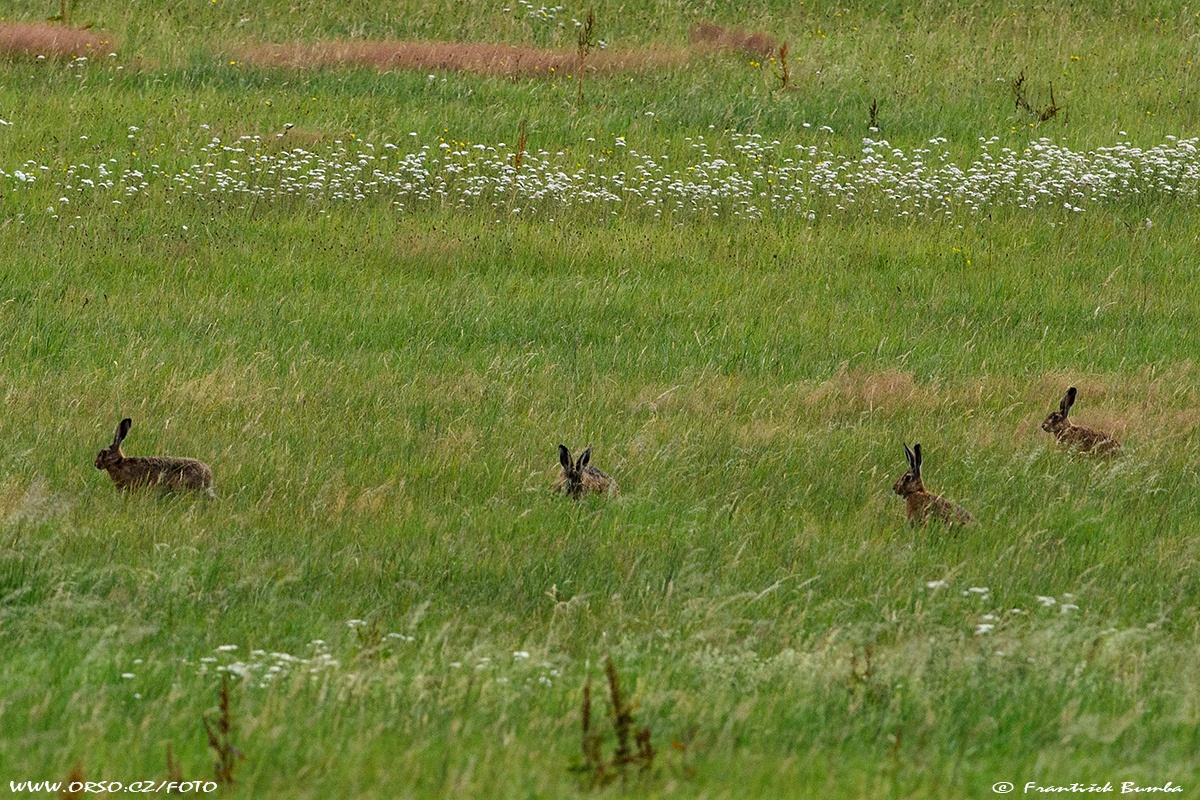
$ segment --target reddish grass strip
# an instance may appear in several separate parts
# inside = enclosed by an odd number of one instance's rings
[[[103,32],[95,33],[84,30],[73,29],[49,23],[0,23],[0,54],[55,57],[93,56],[102,53],[106,54],[114,48],[113,37]]]
[[[360,66],[375,67],[381,70],[449,70],[501,76],[553,75],[559,77],[575,70],[579,62],[577,54],[571,51],[542,49],[502,44],[404,41],[343,42],[268,44],[249,47],[239,53],[242,61],[260,66],[278,66],[303,69],[327,67]],[[594,72],[647,71],[678,64],[686,61],[686,50],[603,51],[590,54],[587,60],[587,71]]]
[[[764,32],[748,32],[737,29],[727,28],[708,22],[701,22],[690,27],[689,36],[690,42],[695,46],[741,51],[746,54],[767,57],[778,51],[779,43],[775,38]]]

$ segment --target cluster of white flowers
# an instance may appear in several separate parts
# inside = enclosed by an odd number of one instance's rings
[[[325,639],[314,639],[309,644],[312,653],[306,657],[298,657],[285,652],[270,652],[255,648],[246,656],[238,656],[239,646],[230,644],[217,647],[213,655],[204,656],[193,662],[187,658],[179,659],[179,663],[192,670],[196,676],[227,675],[240,680],[250,687],[261,689],[294,675],[314,681],[330,678],[354,683],[360,675],[342,670],[342,663],[331,653]],[[474,660],[474,671],[482,674],[496,684],[533,688],[549,688],[562,676],[561,669],[548,661],[534,658],[528,650],[513,650],[510,657],[477,656]],[[415,636],[393,632],[381,637],[384,641],[405,644],[415,642]],[[366,628],[369,623],[360,619],[347,620],[347,626],[353,631]],[[127,670],[119,676],[136,687],[137,673]],[[465,661],[452,661],[447,665],[450,670],[461,670]],[[132,661],[135,668],[144,662],[139,658]],[[135,699],[141,699],[141,692],[134,694]]]
[[[1013,608],[1006,612],[991,612],[982,614],[974,627],[974,635],[983,635],[991,633],[1004,616],[1028,615],[1029,612],[1021,608]],[[1064,592],[1061,603],[1056,597],[1038,595],[1033,598],[1044,608],[1057,607],[1060,614],[1067,614],[1080,609],[1074,602],[1074,594]],[[964,597],[973,597],[984,602],[991,601],[991,592],[989,587],[970,587],[959,592]],[[949,587],[949,583],[941,579],[925,582],[925,589],[936,591]]]
[[[561,677],[561,670],[549,662],[532,660],[529,651],[520,650],[512,652],[512,659],[494,659],[490,656],[477,657],[474,664],[474,670],[479,673],[489,674],[496,684],[523,684],[528,687],[539,686],[547,688],[553,686],[555,680]],[[464,666],[464,661],[451,661],[447,666],[452,670],[461,670]]]
[[[286,677],[297,671],[306,670],[314,681],[319,679],[326,673],[337,669],[341,663],[329,653],[324,640],[318,639],[311,642],[312,655],[308,657],[299,657],[283,652],[269,652],[259,649],[252,650],[247,658],[242,659],[232,655],[238,649],[236,645],[223,645],[215,649],[219,656],[208,656],[200,658],[196,671],[196,675],[207,675],[211,672],[231,674],[258,688],[265,688],[271,683]],[[184,658],[183,663],[190,663]]]
[[[542,22],[549,22],[554,20],[556,15],[564,10],[564,6],[536,6],[528,0],[517,0],[517,4],[524,13],[525,17],[532,20]],[[503,7],[503,13],[508,13],[512,10],[511,7]]]
[[[101,195],[114,204],[149,191],[169,196],[193,195],[238,205],[291,198],[322,204],[383,199],[401,210],[430,205],[483,209],[506,214],[531,214],[587,206],[611,215],[640,209],[652,215],[725,216],[758,219],[767,214],[800,216],[811,219],[849,213],[916,219],[980,213],[996,208],[1057,208],[1079,213],[1091,205],[1142,196],[1195,199],[1200,192],[1200,139],[1169,140],[1148,150],[1126,143],[1081,153],[1042,138],[1019,150],[998,146],[998,138],[979,139],[980,154],[966,167],[954,162],[942,137],[930,140],[927,146],[904,152],[883,140],[865,139],[859,155],[838,158],[825,145],[786,145],[754,135],[732,134],[729,153],[714,152],[701,136],[683,140],[686,163],[676,165],[668,155],[648,157],[617,136],[608,150],[594,143],[592,153],[534,151],[524,153],[518,167],[513,148],[505,144],[417,145],[412,133],[407,147],[338,140],[321,152],[297,147],[276,152],[264,145],[274,137],[244,136],[229,144],[216,137],[201,146],[184,169],[168,169],[140,158],[123,167],[117,157],[53,169],[34,161],[0,174],[12,192],[50,179],[61,206],[81,194]]]

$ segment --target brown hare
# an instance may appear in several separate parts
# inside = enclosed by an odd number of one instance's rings
[[[905,443],[904,448],[910,469],[896,481],[893,487],[894,492],[905,499],[907,519],[912,526],[920,525],[925,526],[930,516],[950,526],[970,524],[975,520],[966,509],[940,496],[927,491],[921,476],[922,457],[921,446],[918,442],[911,451]]]
[[[561,469],[554,486],[555,492],[561,492],[574,499],[578,499],[588,494],[602,494],[617,495],[620,490],[615,480],[599,469],[589,464],[591,453],[590,446],[581,454],[577,461],[573,461],[568,449],[560,443],[559,450]]]
[[[1074,448],[1082,453],[1112,456],[1119,454],[1121,447],[1120,443],[1110,435],[1100,431],[1072,424],[1068,418],[1069,411],[1075,402],[1077,393],[1076,386],[1068,388],[1060,402],[1059,410],[1050,413],[1042,423],[1043,430],[1054,435],[1059,444]]]
[[[119,423],[113,442],[97,454],[94,464],[97,469],[106,471],[119,489],[126,490],[145,487],[152,487],[169,491],[192,490],[205,492],[209,497],[215,497],[212,485],[212,472],[209,466],[195,459],[174,457],[126,457],[122,451],[121,445],[131,429],[131,419],[125,418]]]

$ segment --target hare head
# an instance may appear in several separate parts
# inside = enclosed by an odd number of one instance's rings
[[[922,461],[921,446],[918,442],[911,451],[905,443],[904,448],[909,467],[908,471],[901,476],[894,484],[893,491],[902,497],[926,491],[921,476],[921,465]]]
[[[1069,410],[1075,402],[1077,393],[1076,387],[1071,386],[1061,399],[1059,409],[1050,413],[1043,422],[1041,426],[1043,430],[1056,435],[1072,426],[1068,419]]]
[[[95,469],[110,471],[117,468],[126,458],[121,449],[121,444],[130,431],[132,422],[130,418],[125,418],[119,423],[112,443],[107,447],[99,451],[94,462]]]
[[[560,444],[559,449],[560,463],[562,467],[565,484],[565,491],[572,496],[578,495],[583,490],[584,473],[591,456],[591,447],[586,448],[578,459],[573,461],[570,452],[565,446]]]

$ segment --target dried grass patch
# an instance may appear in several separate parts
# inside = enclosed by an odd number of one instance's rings
[[[893,369],[874,371],[859,369],[849,370],[844,363],[837,373],[828,380],[818,385],[805,398],[810,405],[820,405],[843,409],[898,412],[907,407],[934,408],[944,401],[939,399],[937,386],[919,387],[911,372]]]
[[[0,54],[31,56],[43,55],[49,58],[90,56],[111,51],[115,45],[113,37],[106,33],[75,29],[49,23],[0,23]]]
[[[577,69],[580,60],[574,51],[542,49],[503,44],[403,41],[360,41],[253,45],[239,52],[240,59],[249,64],[300,69],[353,66],[378,68],[383,71],[398,70],[443,70],[509,77],[545,75],[563,77]],[[611,51],[607,50],[590,54],[587,60],[588,73],[599,73],[653,70],[686,62],[687,51],[682,49],[647,49],[643,50]]]
[[[0,523],[13,524],[23,522],[37,524],[53,516],[64,513],[69,509],[68,501],[52,492],[47,481],[39,476],[33,479],[32,483],[26,485],[11,477],[0,483]]]
[[[778,51],[780,44],[775,38],[764,32],[749,32],[733,28],[728,28],[709,22],[701,22],[692,26],[689,31],[689,40],[693,46],[711,49],[733,50],[754,56],[767,57]]]
[[[435,228],[430,231],[414,230],[395,237],[395,245],[396,256],[399,261],[416,265],[432,265],[431,271],[439,271],[447,267],[449,262],[463,251],[463,240],[459,235]]]

